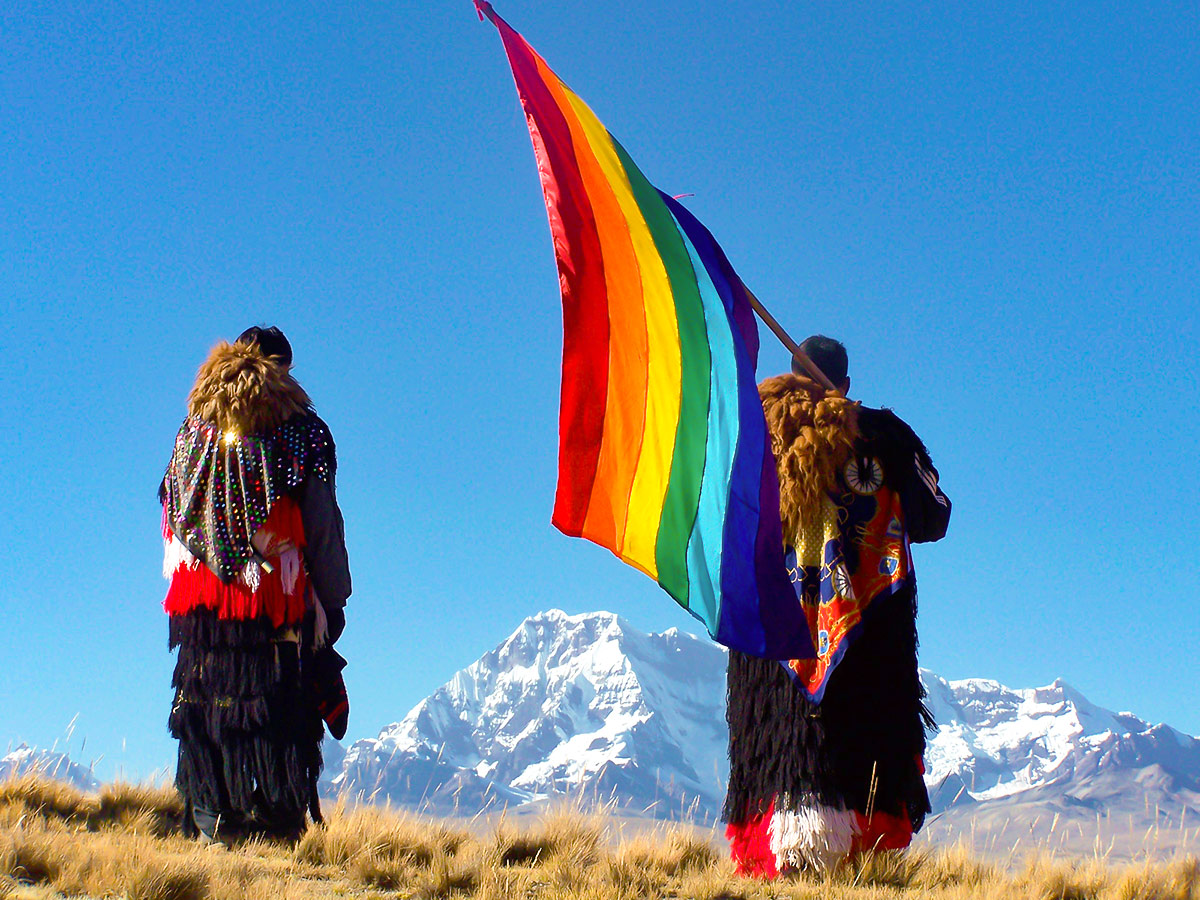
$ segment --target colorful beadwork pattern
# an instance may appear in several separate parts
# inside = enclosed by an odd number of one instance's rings
[[[267,519],[275,503],[310,475],[326,480],[334,478],[336,463],[334,442],[327,426],[315,413],[291,418],[267,435],[239,435],[223,431],[198,417],[188,417],[180,427],[160,491],[168,527],[181,542],[225,583],[234,582],[254,553],[250,540]]]

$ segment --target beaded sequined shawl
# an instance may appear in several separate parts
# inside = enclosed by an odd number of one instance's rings
[[[167,522],[174,535],[225,584],[235,581],[255,554],[250,540],[264,523],[276,501],[312,475],[326,481],[334,476],[336,461],[334,443],[327,425],[314,413],[293,417],[265,435],[236,435],[195,417],[187,417],[179,430],[161,488]]]
[[[167,528],[226,585],[235,581],[255,556],[251,540],[267,518],[274,504],[310,476],[331,481],[336,469],[334,442],[326,424],[313,412],[308,397],[283,365],[261,353],[256,345],[219,343],[201,366],[189,400],[189,413],[180,427],[159,493]]]

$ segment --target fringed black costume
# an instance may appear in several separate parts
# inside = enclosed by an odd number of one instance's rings
[[[184,830],[220,840],[255,834],[289,837],[303,831],[306,812],[320,822],[317,781],[321,768],[322,714],[337,738],[344,734],[347,709],[339,675],[344,662],[331,648],[345,625],[343,608],[351,589],[341,519],[334,494],[335,450],[327,429],[281,361],[264,353],[256,342],[218,345],[202,368],[159,495],[164,505],[165,574],[172,580],[164,606],[170,616],[169,646],[178,650],[169,727],[180,746],[175,780],[188,808]]]
[[[843,648],[826,659],[786,665],[730,651],[727,718],[730,729],[730,776],[724,812],[735,862],[742,873],[771,877],[788,868],[827,867],[857,850],[905,847],[930,810],[922,764],[926,728],[932,726],[917,668],[916,585],[905,541],[895,563],[881,548],[854,547],[854,540],[873,541],[870,528],[862,527],[842,541],[825,545],[825,570],[843,565],[853,575],[866,560],[896,578],[874,598],[857,596],[833,577],[838,591],[861,603],[861,620],[853,620]],[[807,380],[785,375],[761,386],[774,436],[781,434],[780,415],[791,419],[788,446],[773,445],[780,468],[785,525],[791,520],[795,547],[802,545],[801,533],[822,516],[807,519],[793,507],[798,498],[817,498],[836,520],[832,531],[853,521],[856,505],[870,496],[892,490],[903,510],[899,523],[911,542],[937,540],[944,535],[951,510],[923,445],[910,428],[890,412],[820,403],[824,392]],[[822,581],[795,561],[797,589],[809,591],[814,610],[842,598],[819,594]],[[811,472],[824,467],[828,483],[814,483]],[[837,450],[850,437],[842,456]]]
[[[200,610],[170,619],[170,645],[179,650],[173,681],[177,696],[169,720],[170,731],[180,742],[175,784],[194,810],[223,815],[228,829],[252,829],[282,835],[291,834],[301,825],[306,811],[320,822],[317,783],[321,768],[322,721],[302,680],[302,672],[311,662],[311,652],[301,652],[301,643],[275,640],[276,631],[267,618],[244,622],[218,620],[214,611]]]

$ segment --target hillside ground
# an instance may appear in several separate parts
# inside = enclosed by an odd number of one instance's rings
[[[1008,865],[1010,860],[1021,860],[1027,851],[1036,850],[1067,858],[1101,857],[1112,863],[1132,863],[1151,859],[1166,860],[1190,855],[1200,856],[1200,816],[1193,808],[1177,806],[1168,812],[1147,804],[1135,814],[1108,805],[1101,813],[1089,807],[1054,804],[1007,802],[955,808],[930,817],[914,843],[925,850],[957,844],[979,858]]]
[[[503,818],[484,828],[370,807],[331,809],[325,826],[311,829],[296,846],[255,840],[229,849],[203,846],[179,836],[180,801],[172,790],[112,784],[96,795],[85,795],[62,784],[31,776],[0,783],[0,899],[69,896],[165,900],[313,898],[529,898],[533,900],[631,900],[635,898],[696,898],[700,900],[923,898],[1029,898],[1033,900],[1200,900],[1200,862],[1194,857],[1116,864],[1100,854],[1077,859],[1048,853],[1005,864],[983,862],[963,848],[923,849],[864,858],[822,878],[802,877],[766,883],[736,878],[722,850],[700,832],[675,825],[626,833],[602,813],[556,812],[517,825]]]

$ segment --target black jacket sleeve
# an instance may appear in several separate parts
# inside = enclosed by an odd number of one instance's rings
[[[914,543],[939,541],[946,534],[951,512],[951,502],[939,485],[938,473],[923,443],[910,426],[889,410],[874,410],[862,409],[859,419],[871,451],[881,459],[889,486],[898,491],[904,511],[909,539]]]
[[[309,576],[316,594],[329,615],[332,627],[335,611],[343,609],[352,590],[351,580],[345,543],[343,517],[338,507],[333,483],[312,475],[306,478],[297,489],[295,497],[301,510],[306,544],[304,554]]]
[[[906,482],[901,487],[901,499],[905,512],[910,540],[914,543],[938,541],[946,534],[951,512],[951,502],[939,485],[937,471],[923,445],[913,449],[912,461],[905,475]]]

